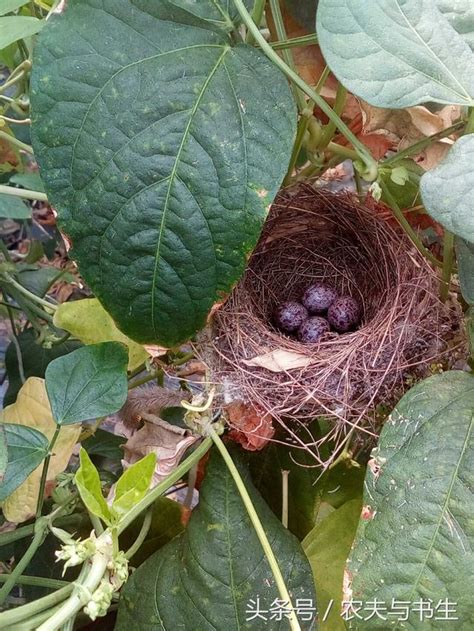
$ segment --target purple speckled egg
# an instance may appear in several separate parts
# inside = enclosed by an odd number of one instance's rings
[[[274,318],[275,323],[281,331],[290,333],[296,331],[308,317],[308,313],[305,307],[297,302],[289,301],[280,305],[275,311]]]
[[[354,298],[350,296],[341,296],[332,303],[328,310],[328,321],[332,328],[338,332],[343,333],[348,331],[360,323],[361,315],[361,307],[358,301]]]
[[[330,331],[330,328],[329,324],[325,318],[318,316],[314,316],[307,319],[299,328],[297,334],[299,340],[303,343],[317,343],[324,335]]]
[[[332,286],[322,283],[315,283],[308,287],[304,293],[302,299],[302,303],[311,314],[322,314],[326,312],[330,306],[338,297],[338,293]]]

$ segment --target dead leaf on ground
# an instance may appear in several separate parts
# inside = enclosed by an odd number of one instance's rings
[[[255,367],[261,367],[274,372],[284,372],[288,370],[307,367],[313,362],[311,357],[294,352],[279,349],[250,359],[242,360],[242,361],[246,366]]]

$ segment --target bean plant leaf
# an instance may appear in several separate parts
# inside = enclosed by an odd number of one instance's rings
[[[14,11],[21,7],[29,2],[29,0],[2,0],[2,4],[0,7],[0,16],[6,15],[6,14]]]
[[[48,454],[49,441],[47,437],[36,429],[22,425],[3,423],[2,428],[6,441],[8,458],[8,462],[4,476],[0,483],[0,501],[3,501],[14,492],[41,463]]]
[[[15,403],[4,408],[0,413],[0,422],[12,424],[16,424],[37,430],[47,438],[49,444],[56,430],[57,426],[52,417],[51,410],[45,386],[44,380],[36,377],[30,377],[25,382],[19,392]],[[18,523],[31,518],[35,513],[38,497],[42,468],[37,466],[18,488],[3,502],[2,509],[5,518],[11,522]],[[67,466],[80,433],[80,427],[76,425],[61,428],[53,450],[48,469],[47,483],[53,481],[59,473],[63,472]]]
[[[474,243],[469,243],[463,239],[457,237],[456,242],[456,250],[458,265],[458,271],[461,288],[463,296],[467,303],[472,306],[474,305]]]
[[[474,6],[471,0],[436,0],[436,5],[440,11],[448,20],[453,27],[465,40],[474,52]]]
[[[149,356],[143,346],[135,342],[123,334],[117,327],[114,321],[96,298],[67,302],[60,304],[54,315],[54,324],[58,327],[67,331],[79,339],[85,344],[93,344],[108,341],[120,342],[127,346],[129,354],[128,370],[132,370],[144,363]]]
[[[75,476],[75,482],[82,500],[88,510],[94,515],[100,518],[107,524],[112,523],[112,514],[108,505],[103,495],[99,473],[85,450],[81,447],[80,454],[80,466]]]
[[[423,175],[420,184],[421,193],[424,205],[431,216],[448,230],[474,244],[474,181],[472,167],[474,160],[474,134],[469,134],[460,138],[452,147],[443,161],[435,168]]]
[[[472,466],[474,447],[472,430],[474,422],[474,376],[460,371],[452,371],[431,377],[414,387],[403,397],[387,420],[369,466],[365,484],[364,504],[355,542],[348,565],[348,578],[352,580],[352,595],[354,600],[378,599],[390,605],[393,600],[411,602],[432,599],[435,604],[445,599],[456,603],[456,615],[466,629],[474,627],[474,619],[470,583],[474,561],[474,505],[473,501],[474,473]],[[419,613],[412,611],[406,627],[412,629],[446,629],[446,621],[420,620]],[[364,629],[387,629],[387,622],[375,617],[364,622]]]
[[[72,341],[68,340],[61,344],[55,345],[50,348],[45,348],[39,339],[37,332],[33,329],[28,329],[19,333],[18,338],[18,343],[21,355],[23,368],[23,372],[25,379],[32,376],[39,377],[44,377],[47,366],[53,360],[69,353],[81,346],[79,342]],[[10,343],[7,348],[5,356],[5,366],[8,377],[8,388],[5,394],[4,401],[4,405],[8,405],[15,402],[18,393],[22,385],[22,379],[20,373],[18,362],[18,356],[16,348],[14,344]]]
[[[123,332],[136,341],[173,346],[191,337],[203,326],[214,303],[222,301],[240,277],[289,162],[295,132],[296,110],[286,79],[261,52],[244,44],[233,45],[229,34],[214,28],[208,21],[190,17],[191,9],[201,14],[214,7],[231,7],[234,3],[151,0],[117,0],[111,4],[96,0],[70,0],[64,13],[51,17],[35,49],[32,83],[33,143],[48,196],[58,211],[60,225],[72,242],[72,255],[89,285]]]
[[[40,192],[44,192],[44,186],[39,173],[35,172],[26,172],[24,173],[16,173],[10,177],[9,182],[20,186],[27,189]]]
[[[31,218],[31,208],[19,198],[10,195],[0,194],[0,218],[7,218],[17,220],[22,220]]]
[[[346,627],[341,617],[344,570],[351,548],[357,528],[361,510],[361,499],[354,499],[347,502],[330,514],[313,528],[303,541],[302,545],[311,564],[315,580],[321,617],[321,629],[329,631],[344,631]],[[327,617],[324,612],[328,612]]]
[[[40,31],[45,22],[34,17],[22,16],[7,16],[0,18],[0,50],[17,41],[34,35]]]
[[[206,475],[200,490],[200,504],[193,512],[186,530],[142,564],[127,582],[120,601],[116,631],[124,631],[130,627],[154,630],[210,631],[216,629],[260,629],[262,620],[246,621],[249,616],[246,612],[250,600],[260,598],[260,607],[268,610],[275,598],[279,598],[271,571],[236,487],[220,455],[215,451],[211,456]],[[251,483],[248,473],[243,469],[244,480],[277,558],[288,587],[294,601],[298,598],[315,599],[313,581],[309,564],[296,538],[285,529],[267,506]],[[288,621],[284,616],[281,621],[271,620],[271,631],[288,630]],[[311,622],[300,621],[302,630],[315,628],[315,619]]]
[[[105,342],[101,344],[82,347],[67,355],[54,360],[48,366],[45,374],[46,386],[54,418],[60,426],[94,419],[117,412],[125,403],[127,396],[127,374],[128,352],[122,344],[114,342]]]
[[[90,456],[97,456],[120,462],[123,456],[123,449],[120,447],[127,441],[124,437],[99,428],[93,435],[84,440],[81,444]]]
[[[156,453],[151,453],[146,456],[126,469],[117,482],[115,486],[115,493],[112,508],[119,516],[127,512],[145,496],[149,488],[154,472],[156,461]]]
[[[474,54],[465,38],[457,32],[445,15],[440,12],[433,0],[379,0],[373,3],[362,0],[320,0],[317,17],[317,32],[322,51],[329,66],[337,77],[348,89],[374,106],[389,108],[403,108],[430,101],[468,106],[474,105]]]

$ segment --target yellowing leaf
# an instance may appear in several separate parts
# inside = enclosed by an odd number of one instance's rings
[[[97,299],[83,299],[83,300],[60,304],[54,316],[54,324],[74,335],[85,344],[92,344],[109,341],[115,341],[120,342],[127,346],[129,351],[129,358],[128,369],[133,370],[145,361],[149,355],[145,348],[130,339],[119,330],[110,316]]]
[[[293,369],[303,368],[311,364],[313,360],[311,357],[297,353],[278,349],[278,350],[267,353],[247,360],[243,360],[243,363],[248,366],[261,367],[274,372],[282,372]]]
[[[53,420],[44,380],[36,377],[30,377],[21,388],[15,403],[5,408],[0,414],[0,422],[24,425],[38,430],[51,441],[57,425]],[[30,475],[3,503],[2,509],[6,519],[15,523],[22,522],[34,515],[38,495],[42,470],[41,464]],[[61,428],[50,462],[47,481],[51,481],[66,468],[80,433],[80,426],[72,425]]]

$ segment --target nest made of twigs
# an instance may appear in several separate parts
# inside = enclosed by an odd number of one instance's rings
[[[213,380],[223,384],[225,399],[246,401],[286,426],[291,418],[302,423],[321,415],[342,420],[334,425],[331,439],[339,442],[353,426],[373,429],[374,410],[381,401],[388,403],[395,392],[399,396],[406,385],[408,375],[418,374],[445,353],[459,323],[457,312],[441,303],[438,297],[439,282],[434,271],[405,235],[349,194],[332,194],[303,185],[296,190],[281,193],[272,208],[261,238],[244,275],[223,307],[215,313],[211,343],[212,353],[207,355]],[[273,324],[272,315],[276,306],[287,300],[298,300],[306,287],[316,281],[328,282],[342,294],[350,294],[359,300],[363,308],[362,322],[357,330],[343,334],[330,333],[318,343],[306,345],[278,330]]]

